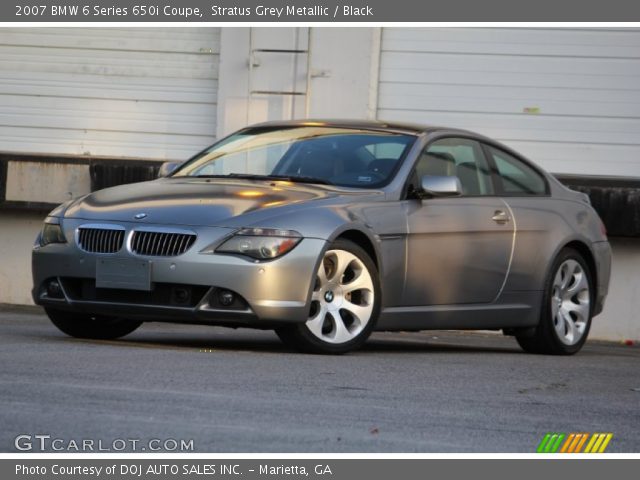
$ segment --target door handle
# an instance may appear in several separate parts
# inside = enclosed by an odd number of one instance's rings
[[[510,219],[506,212],[501,210],[496,210],[493,215],[492,220],[497,223],[502,224],[507,223]]]

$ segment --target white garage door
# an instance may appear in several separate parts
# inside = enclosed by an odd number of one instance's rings
[[[0,151],[70,154],[84,154],[115,157],[135,157],[161,159],[184,159],[213,141],[216,130],[217,84],[220,34],[217,28],[177,28],[165,29],[143,28],[76,28],[62,29],[0,28]]]
[[[625,29],[423,29],[389,28],[383,30],[378,109],[378,118],[450,126],[474,130],[502,141],[554,172],[587,175],[609,175],[640,176],[640,30]]]

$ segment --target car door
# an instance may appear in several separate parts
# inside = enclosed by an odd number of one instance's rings
[[[514,224],[509,208],[503,200],[495,195],[495,185],[481,145],[473,139],[450,137],[434,141],[425,147],[410,178],[407,199],[404,203],[408,223],[406,273],[402,304],[410,306],[445,305],[489,303],[498,297],[507,277],[514,241]],[[446,175],[459,177],[463,195],[446,197],[417,198],[416,190],[423,175]]]
[[[505,289],[519,292],[543,289],[544,279],[551,258],[563,238],[566,226],[565,220],[558,212],[558,201],[550,196],[549,186],[544,176],[532,165],[514,155],[492,145],[484,144],[485,154],[494,168],[498,191],[517,219],[517,236],[508,279]]]

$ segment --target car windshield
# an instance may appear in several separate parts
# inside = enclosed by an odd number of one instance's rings
[[[296,126],[292,127],[256,127],[243,130],[219,142],[190,160],[174,173],[172,177],[228,177],[278,179],[301,182],[328,184],[349,187],[369,188],[382,186],[388,182],[415,140],[415,136],[390,132],[320,126]]]

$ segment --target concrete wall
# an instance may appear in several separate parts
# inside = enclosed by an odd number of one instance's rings
[[[381,28],[314,28],[311,33],[310,77],[308,112],[308,116],[314,118],[376,118]]]
[[[219,138],[249,124],[273,120],[297,118],[375,118],[376,112],[381,28],[312,28],[309,32],[306,28],[294,29],[285,29],[289,35],[283,35],[284,28],[259,28],[222,28],[220,51],[217,133]],[[280,84],[270,84],[273,90],[291,90],[294,82],[297,90],[306,90],[306,97],[299,97],[251,95],[252,83],[260,83],[259,79],[278,65],[281,60],[264,54],[256,62],[256,54],[250,53],[257,48],[275,48],[273,46],[308,49],[308,55],[300,55],[298,62],[306,66],[306,85],[301,85],[299,67],[292,81],[284,76]],[[250,62],[254,62],[257,66],[250,68]],[[300,39],[309,37],[306,43]],[[295,106],[291,106],[291,101],[297,102]]]
[[[25,211],[0,211],[0,304],[5,303],[28,305],[32,304],[30,291],[32,282],[30,262],[32,245],[38,232],[41,228],[44,215]]]
[[[613,252],[612,274],[609,293],[603,313],[594,319],[592,326],[590,337],[617,341],[627,339],[640,340],[640,241],[636,239],[610,238]]]

